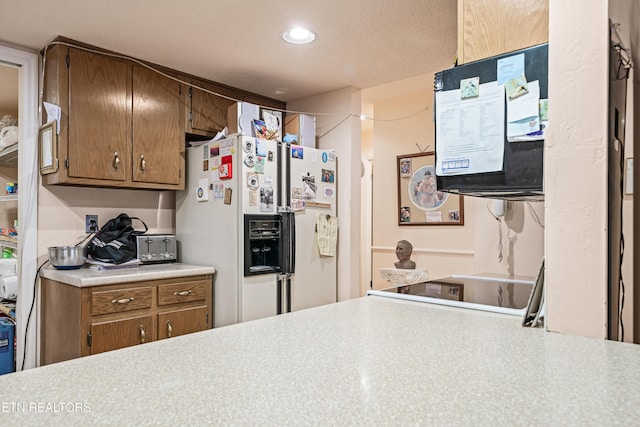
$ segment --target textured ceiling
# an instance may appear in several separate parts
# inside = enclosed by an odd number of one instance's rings
[[[39,51],[55,37],[59,35],[149,61],[225,84],[286,101],[290,101],[349,86],[364,89],[449,67],[456,53],[456,0],[325,0],[321,1],[301,0],[244,1],[234,0],[189,0],[182,2],[150,0],[123,0],[95,1],[59,0],[52,2],[29,0],[3,2],[0,18],[0,41]],[[284,29],[294,25],[304,25],[318,34],[316,42],[304,46],[287,44],[279,38]]]

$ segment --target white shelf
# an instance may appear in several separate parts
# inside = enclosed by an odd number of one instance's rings
[[[0,166],[11,167],[17,167],[18,157],[18,144],[16,143],[0,151]]]
[[[17,249],[18,243],[18,239],[16,235],[16,237],[8,236],[0,236],[0,247],[7,247],[15,249]]]
[[[13,201],[17,201],[18,199],[18,194],[11,194],[9,195],[0,195],[0,202]]]

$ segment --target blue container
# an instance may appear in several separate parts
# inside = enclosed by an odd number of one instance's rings
[[[15,327],[12,321],[4,317],[0,317],[0,375],[16,371],[15,370],[14,355],[14,339]]]

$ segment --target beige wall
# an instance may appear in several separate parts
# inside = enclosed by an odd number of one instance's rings
[[[175,233],[175,194],[171,191],[131,190],[58,186],[50,186],[44,187],[40,184],[38,198],[38,206],[40,214],[38,218],[38,255],[41,263],[47,256],[47,246],[72,245],[87,236],[85,232],[85,214],[98,214],[100,226],[112,218],[123,212],[142,219],[149,228],[149,233]],[[142,226],[136,221],[133,226],[137,229]]]
[[[586,8],[581,0],[567,0],[550,2],[549,82],[550,116],[550,132],[545,144],[545,188],[546,222],[545,236],[547,317],[547,329],[553,331],[602,338],[606,338],[607,312],[607,137],[608,47],[609,32],[607,0],[592,0]],[[575,10],[581,10],[580,19],[576,19]]]
[[[471,273],[473,256],[474,216],[467,216],[467,211],[471,205],[465,199],[465,226],[398,226],[397,155],[417,153],[421,150],[434,151],[434,127],[432,119],[433,112],[432,108],[433,92],[432,80],[424,79],[415,87],[414,91],[400,97],[379,100],[374,103],[374,128],[373,219],[373,247],[372,266],[373,288],[378,289],[389,285],[379,277],[380,268],[391,268],[396,260],[395,249],[397,241],[405,239],[411,242],[414,248],[412,259],[416,262],[416,268],[428,269],[430,277],[441,277],[455,271],[462,273]],[[402,120],[393,120],[407,116],[412,116]]]

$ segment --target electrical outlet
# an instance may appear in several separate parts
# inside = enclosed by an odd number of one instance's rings
[[[85,224],[85,231],[88,235],[88,233],[97,232],[98,230],[98,215],[86,215]]]

